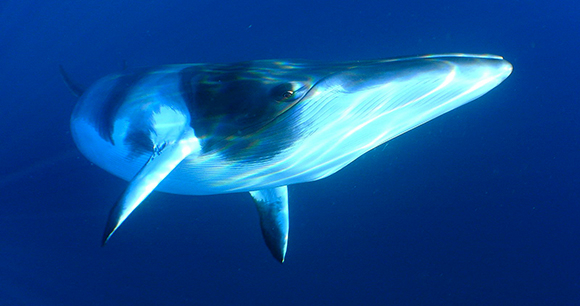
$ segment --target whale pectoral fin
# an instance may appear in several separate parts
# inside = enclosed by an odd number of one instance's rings
[[[190,130],[185,132],[179,140],[164,145],[152,155],[148,161],[131,181],[129,185],[115,205],[112,209],[109,216],[101,244],[105,245],[109,238],[129,215],[158,185],[179,163],[189,155],[199,150],[199,143],[193,134],[193,131]]]
[[[262,233],[266,244],[274,257],[283,264],[287,248],[289,224],[288,209],[288,197],[287,186],[281,186],[279,187],[266,189],[250,192],[256,204],[260,219]]]
[[[86,88],[73,80],[72,79],[64,69],[63,65],[59,65],[59,70],[62,78],[66,85],[69,89],[76,97],[80,97],[85,92]]]

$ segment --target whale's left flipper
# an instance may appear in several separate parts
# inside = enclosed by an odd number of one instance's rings
[[[255,201],[260,218],[260,222],[263,236],[266,244],[275,258],[283,264],[287,248],[289,226],[288,207],[288,197],[287,186],[282,186],[278,187],[249,192]]]
[[[69,89],[76,97],[80,97],[85,92],[86,88],[73,80],[72,79],[64,69],[63,65],[59,65],[59,70],[62,78],[65,83]]]
[[[194,134],[192,129],[187,129],[179,139],[170,143],[165,143],[158,147],[148,161],[130,182],[129,185],[111,211],[107,223],[103,237],[102,245],[105,245],[108,240],[120,225],[129,215],[157,186],[179,163],[193,152],[198,152],[199,147],[199,143]]]

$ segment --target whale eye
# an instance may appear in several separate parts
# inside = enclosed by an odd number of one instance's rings
[[[295,100],[295,95],[294,84],[290,83],[285,83],[276,86],[272,89],[271,94],[272,97],[275,101],[280,102],[286,102]]]

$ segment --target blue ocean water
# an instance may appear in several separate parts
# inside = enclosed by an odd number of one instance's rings
[[[3,0],[0,4],[0,127],[3,143],[0,164],[0,305],[576,305],[580,304],[580,109],[577,84],[580,77],[580,4],[576,1],[363,1],[145,1],[61,1]],[[109,209],[127,184],[89,163],[76,149],[69,133],[69,119],[75,100],[59,77],[58,64],[63,64],[80,83],[88,84],[105,75],[122,69],[124,60],[131,66],[197,62],[231,62],[256,59],[295,58],[332,61],[382,58],[444,52],[489,53],[502,55],[514,65],[514,72],[503,84],[478,100],[403,135],[369,153],[336,174],[321,181],[290,186],[291,231],[287,260],[282,266],[272,258],[262,241],[254,205],[247,194],[190,197],[155,193],[130,217],[105,249],[99,246]]]

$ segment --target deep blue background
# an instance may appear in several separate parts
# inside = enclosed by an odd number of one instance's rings
[[[53,1],[5,0],[0,2],[0,295],[0,305],[366,305],[580,305],[580,103],[578,95],[580,40],[580,5],[578,1],[352,1],[229,1]],[[86,84],[121,68],[124,59],[132,66],[195,62],[225,62],[271,58],[297,58],[323,60],[356,60],[444,52],[492,53],[502,55],[514,65],[514,73],[501,85],[480,99],[416,129],[371,152],[338,173],[322,181],[290,186],[291,234],[286,264],[275,263],[262,241],[254,206],[248,194],[190,197],[155,193],[131,216],[106,248],[98,247],[109,208],[127,184],[89,163],[75,149],[67,125],[75,100],[62,83],[57,66],[62,63],[76,79]]]

